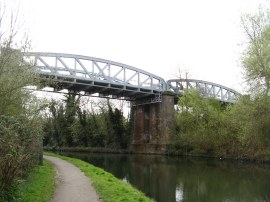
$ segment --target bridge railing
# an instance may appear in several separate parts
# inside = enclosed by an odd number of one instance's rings
[[[136,95],[141,93],[148,94],[154,94],[163,92],[167,89],[167,85],[164,79],[155,75],[140,69],[113,61],[97,58],[78,55],[57,53],[33,52],[24,53],[24,59],[29,62],[33,63],[38,69],[40,74],[47,76],[52,76],[58,79],[63,79],[71,84],[73,83],[77,85],[80,83],[91,86],[102,87],[104,92],[105,91],[112,93],[120,92],[133,92],[132,95]]]
[[[224,86],[214,83],[200,80],[192,79],[172,79],[174,80],[169,80],[167,81],[169,90],[175,92],[176,94],[181,96],[181,93],[182,95],[184,89],[197,89],[203,97],[216,99],[222,101],[220,102],[229,103],[234,103],[240,95],[237,91],[234,90]]]

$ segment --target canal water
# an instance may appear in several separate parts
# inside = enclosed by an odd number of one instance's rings
[[[154,155],[126,155],[104,154],[67,153],[61,153],[64,155],[81,159],[88,162],[109,172],[118,178],[133,185],[157,202],[248,202],[265,202],[270,201],[270,168],[269,164],[259,164],[235,161],[212,159],[208,159],[173,157]]]

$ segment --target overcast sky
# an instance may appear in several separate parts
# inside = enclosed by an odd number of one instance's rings
[[[30,35],[33,41],[33,51],[71,53],[102,58],[130,65],[152,73],[167,79],[177,78],[179,76],[178,69],[190,72],[190,78],[199,79],[218,83],[240,91],[242,80],[240,57],[245,39],[240,23],[241,14],[257,11],[259,4],[266,1],[254,0],[157,0],[30,0],[21,0],[20,5],[24,14],[24,19],[29,27]],[[7,2],[18,2],[15,0],[10,0]]]

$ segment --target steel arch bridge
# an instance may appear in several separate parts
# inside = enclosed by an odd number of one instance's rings
[[[173,91],[176,95],[181,96],[183,93],[184,89],[197,89],[202,97],[216,99],[224,103],[234,103],[240,95],[237,91],[234,90],[224,86],[214,83],[206,81],[193,79],[173,79],[167,81],[168,86],[169,90]]]
[[[175,79],[166,81],[160,77],[135,67],[112,61],[93,57],[78,55],[59,53],[37,52],[26,52],[23,57],[25,62],[28,62],[34,65],[40,75],[51,78],[58,81],[59,84],[56,88],[54,85],[56,91],[64,89],[76,92],[83,92],[87,95],[98,93],[100,97],[110,96],[113,98],[120,98],[128,100],[140,100],[147,99],[147,102],[153,103],[162,101],[162,93],[169,90],[177,96],[181,95],[184,89],[190,89],[188,88],[198,89],[203,97],[218,99],[222,102],[229,103],[234,103],[236,100],[239,93],[231,89],[221,85],[205,81],[190,79]]]
[[[42,76],[51,77],[59,81],[61,85],[57,90],[66,89],[76,91],[83,91],[87,94],[99,93],[100,97],[111,95],[115,98],[119,98],[121,97],[128,100],[132,100],[140,98],[152,96],[156,97],[158,96],[167,89],[167,84],[165,80],[160,77],[140,69],[120,63],[98,58],[78,55],[58,53],[32,52],[24,53],[24,60],[33,64],[37,67],[38,73],[42,75]]]

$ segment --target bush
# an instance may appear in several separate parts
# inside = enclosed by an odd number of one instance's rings
[[[12,200],[13,191],[17,181],[21,177],[35,165],[38,161],[38,152],[40,149],[40,140],[37,129],[30,125],[27,120],[21,119],[17,119],[10,117],[4,116],[0,116],[0,174],[0,200],[8,201]]]

